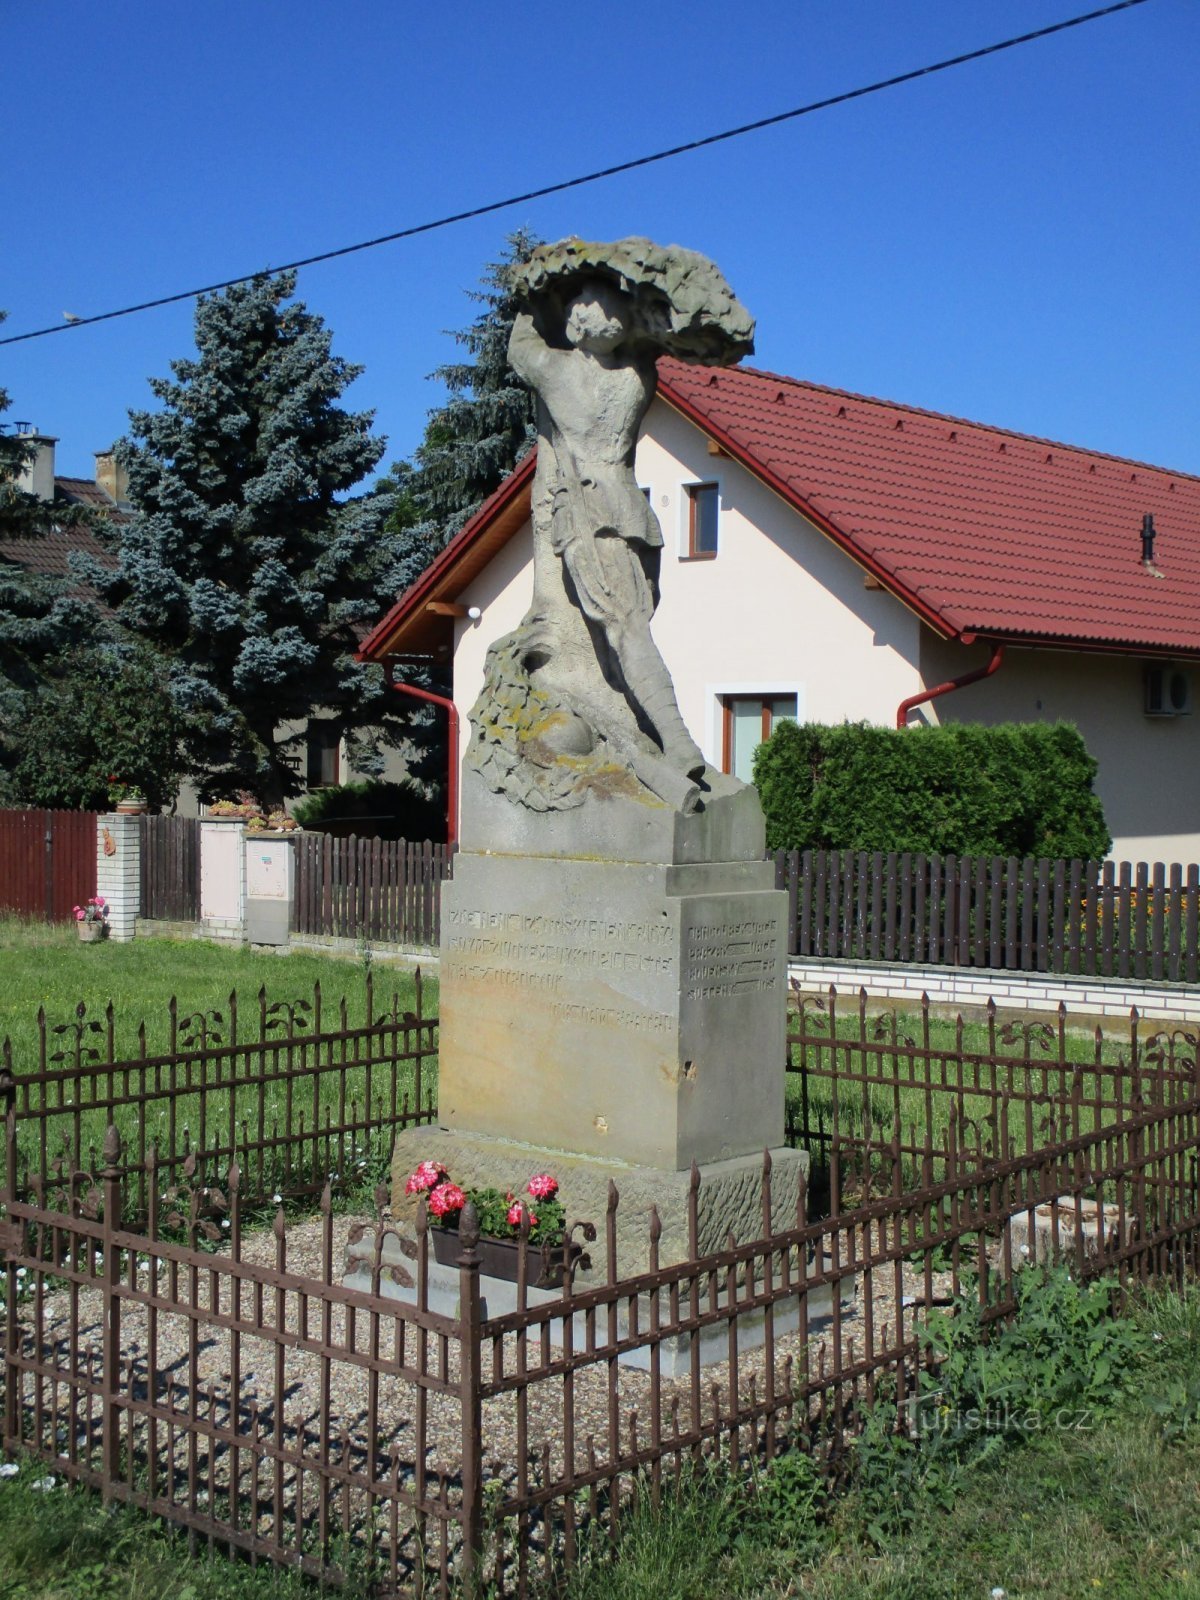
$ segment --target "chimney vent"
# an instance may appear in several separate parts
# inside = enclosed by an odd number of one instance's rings
[[[95,480],[98,486],[106,492],[113,501],[122,506],[128,502],[128,472],[125,466],[117,460],[113,449],[95,453]]]
[[[1143,514],[1141,534],[1142,548],[1141,560],[1144,566],[1151,567],[1154,563],[1154,546],[1156,534],[1153,515],[1149,513]]]
[[[30,453],[18,476],[16,487],[44,502],[53,502],[55,493],[55,452],[56,438],[40,434],[31,424],[20,424],[21,441]]]

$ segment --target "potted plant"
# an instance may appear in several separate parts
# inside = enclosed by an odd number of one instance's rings
[[[280,807],[265,814],[257,800],[247,792],[242,792],[237,800],[221,799],[210,804],[207,809],[207,816],[214,819],[240,822],[249,832],[288,832],[297,830],[299,826],[296,820]]]
[[[79,937],[82,942],[97,942],[105,937],[107,930],[107,919],[108,913],[106,901],[102,897],[92,896],[82,905],[74,906],[73,911]]]
[[[425,1198],[431,1220],[429,1231],[438,1263],[454,1266],[460,1252],[458,1230],[462,1212],[469,1200],[475,1205],[480,1227],[479,1254],[483,1273],[508,1281],[517,1280],[523,1238],[528,1246],[527,1281],[531,1287],[550,1289],[561,1287],[564,1274],[573,1275],[583,1250],[571,1237],[576,1226],[589,1243],[597,1236],[592,1223],[567,1225],[564,1207],[558,1199],[558,1180],[549,1172],[533,1175],[520,1195],[495,1188],[464,1189],[452,1181],[445,1166],[431,1159],[420,1163],[406,1182],[405,1193]]]
[[[110,804],[114,805],[118,814],[131,815],[145,814],[148,809],[147,800],[142,790],[136,785],[115,778],[110,778],[108,791]]]

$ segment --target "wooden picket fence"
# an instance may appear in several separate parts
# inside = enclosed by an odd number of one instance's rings
[[[801,958],[913,963],[1194,983],[1200,980],[1200,866],[1174,864],[941,856],[893,852],[782,851],[775,854],[777,884],[789,894],[790,952]]]
[[[327,834],[301,834],[296,837],[296,872],[292,930],[297,933],[437,946],[440,933],[440,885],[451,873],[452,851],[440,843],[353,837],[337,838]]]

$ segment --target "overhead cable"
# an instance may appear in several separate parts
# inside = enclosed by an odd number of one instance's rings
[[[19,343],[120,318],[227,289],[273,273],[299,269],[413,237],[639,169],[881,92],[1024,45],[1144,4],[1147,0],[1118,0],[1104,7],[850,90],[649,154],[366,240],[304,257],[290,262],[89,316],[81,316],[47,327],[0,338],[0,346]]]

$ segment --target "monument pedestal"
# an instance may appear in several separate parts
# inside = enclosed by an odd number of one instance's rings
[[[452,881],[443,886],[438,1123],[444,1128],[667,1171],[761,1153],[784,1143],[786,897],[774,888],[773,868],[763,860],[684,865],[458,854]]]
[[[692,1161],[699,1165],[698,1246],[702,1253],[723,1248],[730,1231],[742,1242],[761,1234],[763,1151],[773,1155],[771,1226],[794,1227],[808,1155],[784,1147],[786,904],[758,842],[757,859],[674,863],[460,853],[443,892],[438,1129],[409,1128],[398,1137],[393,1169],[395,1217],[416,1209],[403,1184],[423,1159],[437,1160],[462,1187],[498,1187],[519,1194],[534,1173],[554,1173],[569,1220],[591,1221],[601,1232],[582,1284],[604,1270],[603,1235],[610,1180],[618,1189],[618,1272],[645,1270],[652,1207],[663,1225],[658,1255],[664,1264],[685,1258],[688,1244],[687,1202]]]

